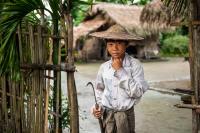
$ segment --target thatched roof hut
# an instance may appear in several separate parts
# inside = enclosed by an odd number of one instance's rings
[[[132,6],[126,5],[117,4],[105,3],[98,3],[100,4],[93,5],[91,10],[88,13],[88,14],[84,20],[79,26],[74,28],[74,48],[81,52],[79,56],[88,56],[85,58],[92,58],[101,59],[105,57],[106,57],[105,46],[105,42],[102,41],[104,40],[97,40],[99,39],[89,37],[88,35],[93,32],[106,30],[111,26],[115,24],[118,24],[125,28],[129,33],[146,38],[143,40],[130,42],[131,47],[128,50],[128,52],[132,53],[137,57],[141,58],[145,58],[157,56],[158,50],[159,39],[158,38],[158,32],[144,29],[140,21],[141,11],[142,13],[143,8],[142,6],[130,5]],[[99,51],[101,52],[96,52]]]

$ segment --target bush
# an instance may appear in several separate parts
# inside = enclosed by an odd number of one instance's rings
[[[172,36],[163,40],[163,43],[161,47],[161,53],[165,55],[169,55],[182,56],[186,56],[188,53],[188,48],[189,38],[187,36],[179,35],[175,35],[173,36]]]

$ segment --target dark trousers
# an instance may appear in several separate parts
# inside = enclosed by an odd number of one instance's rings
[[[108,109],[105,109],[103,117],[103,121],[105,129],[105,133],[135,133],[135,118],[134,107],[132,107],[132,108],[126,111],[116,111]]]

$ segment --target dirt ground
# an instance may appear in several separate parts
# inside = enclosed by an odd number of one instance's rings
[[[155,89],[154,91],[148,90],[144,95],[140,103],[135,106],[136,122],[136,133],[188,133],[192,132],[192,114],[191,110],[185,109],[179,109],[173,106],[181,102],[179,95],[166,94],[155,91],[157,88],[167,91],[174,88],[190,88],[189,81],[189,62],[184,62],[182,58],[171,58],[167,61],[161,62],[142,62],[143,65],[146,79],[149,83],[151,87]],[[91,87],[86,87],[87,82],[91,81],[94,82],[96,75],[98,69],[101,63],[89,63],[87,64],[78,64],[77,67],[78,72],[75,73],[78,97],[80,118],[80,133],[100,133],[98,122],[89,112],[90,107],[94,104],[94,98],[93,93]],[[62,86],[66,91],[66,80],[67,79],[63,78]],[[62,73],[62,77],[66,77],[65,73]]]

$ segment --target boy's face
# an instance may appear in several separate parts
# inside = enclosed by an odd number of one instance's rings
[[[109,53],[112,57],[113,58],[123,58],[127,47],[126,42],[122,41],[107,41],[107,49]]]

